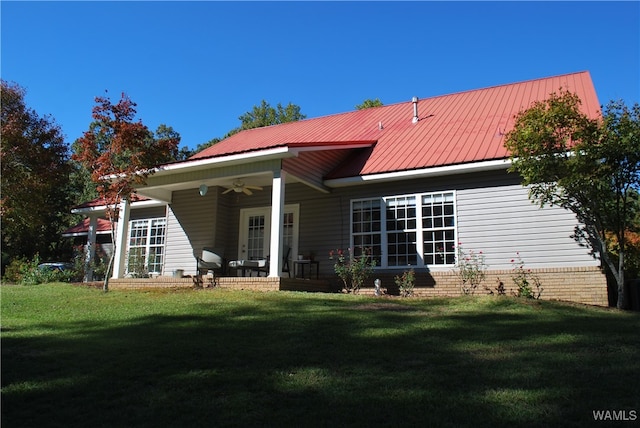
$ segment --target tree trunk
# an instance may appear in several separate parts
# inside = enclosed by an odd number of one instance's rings
[[[617,298],[616,307],[619,309],[624,309],[625,307],[624,270],[624,252],[621,248],[618,258],[618,262],[617,267],[613,262],[606,251],[606,246],[603,240],[600,240],[600,257],[601,261],[604,261],[609,268],[616,281],[617,289]]]
[[[625,294],[625,286],[624,263],[624,251],[621,247],[618,257],[618,275],[616,276],[618,289],[618,295],[616,307],[619,309],[626,309]]]
[[[112,254],[110,258],[109,263],[107,267],[103,284],[103,290],[104,292],[108,292],[109,288],[109,278],[110,278],[114,260],[115,256],[115,243],[114,245]]]
[[[117,247],[116,241],[115,220],[113,213],[108,204],[107,205],[107,213],[108,219],[110,223],[110,231],[112,243],[112,251],[106,271],[103,286],[103,291],[108,293],[109,287],[109,281],[112,271],[116,253]]]

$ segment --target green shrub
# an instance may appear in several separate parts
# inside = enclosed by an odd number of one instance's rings
[[[518,297],[521,297],[535,299],[539,299],[543,289],[539,277],[532,272],[531,269],[526,269],[523,261],[519,253],[516,253],[516,259],[511,259],[512,267],[512,272],[511,277],[517,288],[517,292],[513,293]]]
[[[415,285],[415,272],[413,268],[408,271],[404,271],[401,276],[395,276],[395,283],[398,287],[402,297],[409,297],[413,294],[413,290]]]
[[[23,275],[23,273],[27,270],[26,266],[30,263],[25,257],[18,258],[12,259],[6,267],[4,276],[3,281],[11,283],[21,283]]]
[[[20,258],[12,260],[5,272],[4,280],[8,282],[17,283],[23,285],[34,285],[53,282],[72,282],[76,277],[76,270],[63,270],[44,268],[38,267],[42,263],[37,253],[31,261],[24,258]]]
[[[460,242],[457,249],[457,274],[461,281],[461,289],[464,295],[473,294],[479,285],[485,279],[486,275],[487,266],[485,262],[485,257],[482,251],[476,253],[473,249],[465,253]]]
[[[352,292],[356,294],[369,276],[370,276],[376,264],[376,262],[371,255],[371,250],[367,248],[362,247],[359,255],[355,256],[350,247],[348,250],[348,258],[341,249],[336,250],[337,259],[334,265],[334,270],[339,277],[343,282],[344,288],[348,293]],[[334,260],[334,251],[330,251],[330,260]]]
[[[86,269],[90,268],[92,272],[92,278],[88,279],[93,281],[104,280],[107,268],[110,258],[109,256],[101,245],[96,243],[95,246],[95,254],[89,266],[87,266],[85,258],[87,249],[84,245],[79,245],[74,248],[74,267],[77,274],[76,278],[81,281],[87,274]]]

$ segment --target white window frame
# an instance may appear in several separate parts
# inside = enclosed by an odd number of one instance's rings
[[[127,255],[129,255],[132,249],[142,249],[144,258],[145,267],[149,267],[149,259],[152,249],[161,248],[160,263],[154,263],[159,269],[149,270],[148,274],[162,274],[164,267],[166,253],[167,221],[166,217],[158,217],[156,218],[137,219],[129,221],[129,236],[127,242]],[[137,238],[131,235],[136,231],[144,230],[144,244],[140,245],[132,245],[132,241]],[[161,245],[156,242],[152,244],[152,230],[160,228],[163,233],[154,235],[156,239],[161,239]],[[126,267],[126,273],[130,273],[129,264],[130,258],[127,256]]]
[[[458,239],[457,197],[455,189],[446,191],[428,192],[370,198],[352,199],[350,206],[350,247],[355,248],[355,236],[380,235],[380,254],[376,255],[377,261],[376,269],[404,269],[410,266],[418,268],[450,268],[455,266],[455,246]],[[396,230],[415,234],[416,264],[398,265],[390,265],[389,242],[389,234],[395,230],[387,230],[387,209],[395,201],[400,202],[399,206],[402,210],[402,201],[415,201],[415,217],[402,217],[399,221],[409,219],[414,222]],[[440,197],[449,197],[453,205],[453,213],[447,216],[453,218],[453,226],[447,225],[424,227],[423,221],[423,199]],[[452,248],[446,248],[445,263],[426,263],[424,239],[427,233],[445,233],[453,230],[453,239],[447,240],[452,243]],[[380,210],[379,231],[358,231],[354,231],[354,219],[357,213],[354,207],[368,202],[379,204]]]

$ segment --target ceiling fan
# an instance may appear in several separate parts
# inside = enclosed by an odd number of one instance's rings
[[[247,195],[251,195],[253,194],[252,190],[263,190],[263,188],[259,186],[254,186],[246,185],[241,179],[237,179],[232,183],[232,187],[228,187],[222,194],[226,194],[232,191],[238,193],[244,193]]]

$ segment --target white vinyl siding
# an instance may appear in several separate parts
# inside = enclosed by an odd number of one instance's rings
[[[458,226],[458,238],[465,250],[483,251],[490,269],[510,269],[512,260],[518,251],[526,265],[531,268],[585,266],[597,266],[598,262],[589,256],[587,249],[578,245],[572,238],[574,228],[577,223],[574,214],[567,210],[556,207],[548,207],[542,208],[528,200],[528,189],[519,185],[459,190],[457,194]]]
[[[203,247],[215,247],[218,194],[215,188],[209,188],[208,192],[204,197],[199,195],[198,189],[193,189],[173,192],[172,201],[169,207],[167,218],[167,237],[168,245],[164,270],[164,275],[172,275],[174,270],[181,269],[188,275],[195,275],[196,263],[195,255],[200,255]]]

